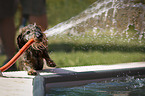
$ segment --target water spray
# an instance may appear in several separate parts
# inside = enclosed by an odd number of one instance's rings
[[[71,18],[68,20],[58,24],[55,26],[49,29],[44,31],[44,32],[46,35],[46,37],[54,36],[58,34],[65,34],[78,35],[83,34],[86,32],[90,32],[90,31],[94,32],[94,33],[97,38],[98,34],[99,36],[103,35],[110,36],[111,38],[115,37],[118,38],[118,37],[125,41],[129,42],[134,40],[138,40],[141,44],[142,42],[145,37],[145,26],[144,22],[145,20],[144,16],[145,12],[145,5],[142,3],[135,3],[135,0],[128,0],[130,1],[122,0],[98,0],[95,2],[88,8],[76,16]],[[129,27],[132,27],[133,32],[128,32],[131,28]],[[125,40],[124,38],[125,36]]]

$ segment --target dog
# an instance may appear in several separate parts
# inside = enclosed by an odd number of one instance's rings
[[[38,74],[36,70],[42,70],[43,66],[43,59],[45,59],[47,64],[47,66],[53,67],[57,66],[56,65],[50,57],[49,58],[48,51],[48,45],[47,40],[45,35],[41,30],[40,26],[38,26],[35,24],[29,24],[28,26],[24,27],[19,30],[20,34],[19,36],[18,34],[17,40],[17,44],[19,49],[21,49],[26,43],[27,42],[31,39],[33,38],[35,42],[25,51],[19,59],[19,70],[23,70],[28,71],[28,75],[36,75]]]

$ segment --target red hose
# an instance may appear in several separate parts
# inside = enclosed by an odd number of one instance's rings
[[[12,66],[23,53],[29,48],[34,41],[35,40],[31,39],[17,52],[17,53],[9,62],[0,68],[1,72],[2,72],[6,70]]]

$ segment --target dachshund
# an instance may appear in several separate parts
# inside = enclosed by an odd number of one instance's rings
[[[45,35],[41,30],[40,26],[38,26],[35,24],[29,24],[28,26],[24,27],[19,30],[20,34],[19,36],[18,34],[17,40],[17,44],[19,49],[21,49],[29,40],[33,38],[35,42],[25,51],[19,59],[19,70],[24,70],[28,71],[28,75],[36,75],[38,74],[36,70],[42,70],[43,66],[43,59],[45,59],[47,64],[47,66],[53,67],[57,66],[56,65],[50,57],[49,58],[48,51],[48,45],[47,40]]]

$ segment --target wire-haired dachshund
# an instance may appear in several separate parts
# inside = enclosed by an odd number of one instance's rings
[[[37,70],[42,70],[43,66],[43,59],[45,59],[48,66],[53,67],[57,66],[56,65],[51,59],[48,54],[48,45],[46,37],[44,33],[42,33],[41,29],[35,24],[31,24],[27,26],[20,29],[20,35],[18,35],[17,40],[17,44],[19,48],[19,49],[23,47],[26,43],[27,42],[31,39],[33,38],[35,42],[23,53],[19,60],[19,68],[20,70],[24,70],[28,71],[28,75],[37,75],[36,69]]]

